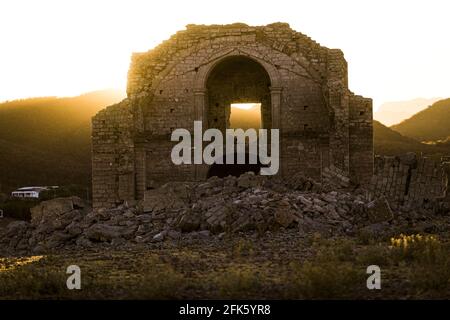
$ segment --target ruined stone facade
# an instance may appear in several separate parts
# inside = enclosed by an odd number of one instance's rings
[[[383,195],[387,198],[392,208],[396,209],[400,207],[415,208],[419,208],[429,203],[433,203],[440,200],[444,200],[448,202],[449,198],[448,188],[450,172],[450,163],[447,158],[439,161],[411,153],[400,156],[375,156],[374,173],[370,189],[371,193],[371,197],[375,199]]]
[[[230,103],[261,103],[262,128],[280,128],[280,175],[285,176],[298,172],[319,180],[327,167],[337,168],[354,183],[363,185],[370,182],[373,172],[372,100],[355,95],[348,89],[347,64],[341,50],[323,47],[303,34],[292,30],[286,23],[277,23],[255,27],[242,24],[220,25],[189,25],[149,52],[133,54],[128,76],[127,99],[98,113],[93,119],[93,207],[110,207],[120,202],[143,198],[146,190],[157,187],[169,181],[202,180],[208,177],[209,165],[173,165],[170,155],[174,142],[170,142],[170,134],[176,128],[186,128],[192,132],[195,119],[203,121],[203,130],[210,128],[226,129],[229,123]]]

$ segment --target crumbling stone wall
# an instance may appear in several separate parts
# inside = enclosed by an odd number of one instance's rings
[[[126,100],[99,113],[93,120],[93,198],[95,207],[110,206],[117,202],[132,199],[143,199],[145,191],[169,181],[202,180],[208,176],[208,165],[174,166],[169,157],[174,143],[170,142],[170,134],[176,128],[186,128],[192,132],[194,120],[203,120],[203,129],[214,127],[223,130],[228,126],[230,104],[238,102],[262,102],[263,127],[280,129],[280,175],[287,176],[300,172],[319,180],[327,167],[337,168],[352,181],[362,185],[368,184],[372,175],[373,157],[372,126],[372,99],[355,96],[348,88],[347,64],[341,51],[324,47],[303,34],[292,30],[287,23],[279,23],[254,27],[239,23],[228,25],[189,25],[150,51],[133,54],[129,71]]]
[[[373,170],[373,161],[374,155],[372,151],[373,149],[373,131],[372,127],[373,123],[372,103],[363,97],[354,95],[350,97],[349,106],[349,153],[351,166],[350,167],[350,177],[352,177],[352,182],[359,185],[363,185],[372,178]]]
[[[410,153],[399,157],[383,157],[379,156],[375,157],[374,174],[372,179],[371,194],[372,198],[377,198],[383,195],[389,200],[391,207],[396,208],[403,206],[410,208],[416,208],[433,201],[443,199],[448,196],[447,192],[449,172],[449,163],[436,161],[429,158]]]
[[[92,164],[93,171],[92,172],[94,203],[97,207],[111,207],[115,205],[121,200],[131,200],[135,198],[135,172],[134,143],[132,135],[133,121],[128,99],[101,111],[93,118],[92,125],[93,129],[92,146],[93,151]]]

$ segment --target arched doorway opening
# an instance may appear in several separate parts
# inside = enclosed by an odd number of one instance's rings
[[[270,89],[271,83],[269,75],[265,69],[261,64],[250,58],[243,56],[235,56],[226,58],[217,64],[210,73],[206,82],[207,96],[207,124],[208,128],[215,128],[221,130],[224,135],[226,129],[271,129],[272,125],[272,117],[271,94]],[[250,164],[249,161],[248,153],[245,154],[246,164],[237,164],[237,154],[236,151],[234,155],[235,159],[234,164],[227,164],[224,157],[223,164],[214,164],[210,166],[207,177],[215,176],[224,177],[230,175],[238,176],[243,173],[251,171],[258,175],[261,164]],[[244,108],[243,104],[249,105],[249,108]],[[244,149],[248,150],[248,146]]]
[[[271,83],[269,75],[262,65],[250,58],[243,56],[234,56],[226,58],[217,64],[209,74],[206,84],[207,94],[207,124],[208,128],[216,128],[223,131],[230,126],[230,113],[232,104],[242,104],[247,103],[260,104],[261,122],[261,127],[267,129],[272,128],[271,96],[270,89]]]

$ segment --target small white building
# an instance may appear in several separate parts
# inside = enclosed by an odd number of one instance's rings
[[[11,196],[17,198],[39,198],[41,192],[48,190],[56,189],[59,187],[57,186],[34,186],[30,187],[23,187],[16,190],[11,193]]]

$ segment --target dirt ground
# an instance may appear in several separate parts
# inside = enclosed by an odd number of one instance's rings
[[[448,238],[430,235],[416,236],[402,236],[382,239],[342,238],[326,238],[317,234],[306,236],[293,229],[260,234],[254,233],[242,233],[221,237],[216,236],[203,239],[177,240],[117,248],[102,244],[90,250],[77,251],[67,250],[41,256],[9,257],[0,258],[0,299],[260,299],[450,299],[450,242]],[[70,275],[65,272],[70,265],[78,265],[81,270],[81,290],[67,290],[66,282]],[[368,290],[367,285],[368,265],[378,265],[381,271],[381,289]]]

